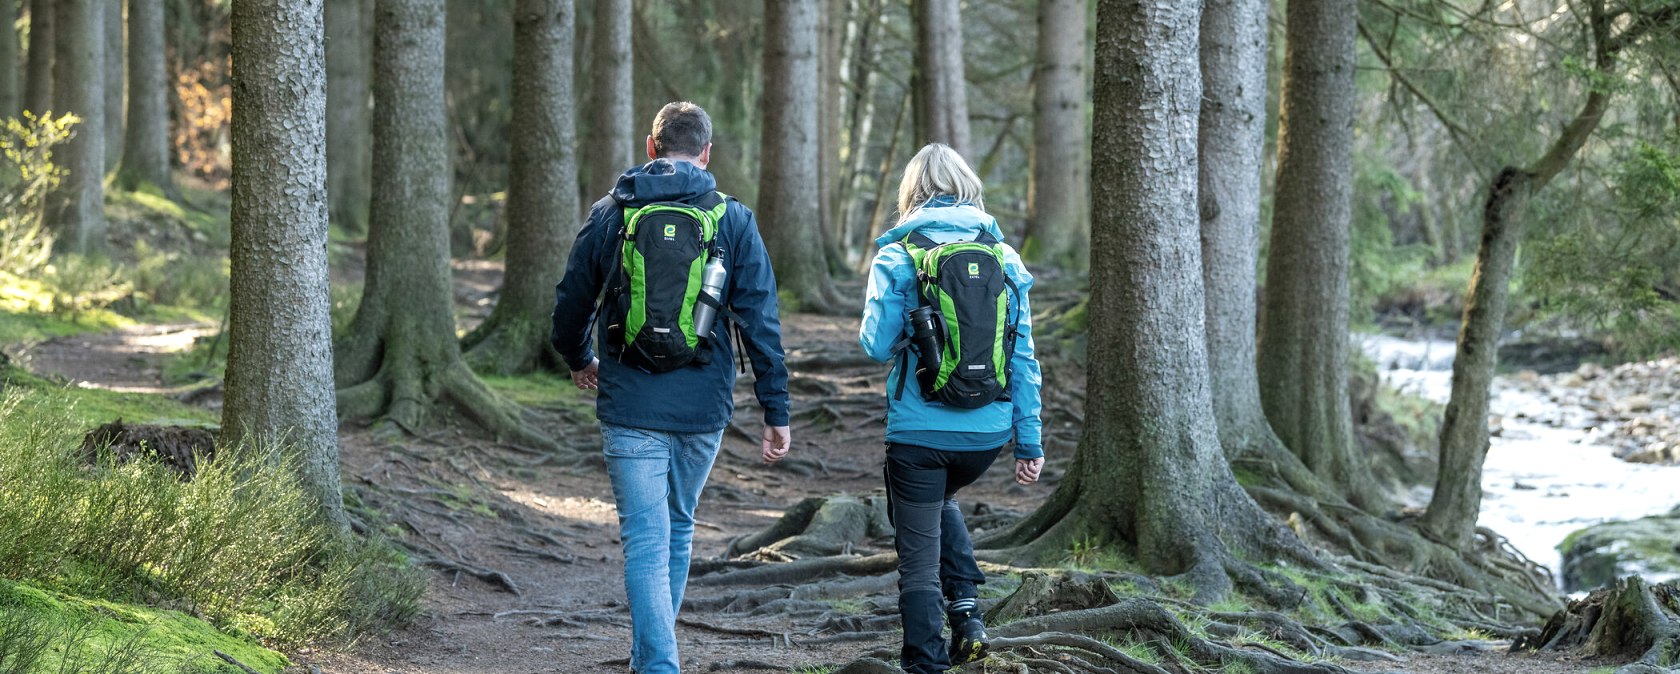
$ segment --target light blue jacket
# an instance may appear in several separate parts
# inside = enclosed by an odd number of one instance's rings
[[[888,377],[887,442],[954,451],[992,450],[1014,439],[1017,459],[1042,458],[1041,371],[1035,358],[1028,293],[1034,281],[1015,250],[1004,243],[1005,267],[1020,295],[1012,300],[1011,313],[1019,316],[1019,334],[1011,358],[1010,401],[999,401],[978,409],[960,409],[924,400],[915,377],[905,382],[903,395],[894,400],[901,376],[916,369],[916,354],[909,350],[909,368],[894,368]],[[918,305],[915,271],[908,251],[896,243],[915,230],[938,243],[972,240],[983,230],[1001,242],[1004,238],[994,218],[969,203],[956,204],[950,197],[938,197],[875,241],[880,247],[872,263],[859,340],[868,356],[883,363],[897,358],[891,347],[909,334],[908,312]]]

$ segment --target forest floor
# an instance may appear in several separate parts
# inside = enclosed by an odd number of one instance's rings
[[[561,376],[489,379],[500,392],[530,407],[532,422],[584,459],[578,462],[495,441],[461,424],[440,424],[430,436],[418,437],[351,423],[341,429],[343,477],[351,510],[438,560],[425,598],[421,618],[398,632],[365,639],[349,649],[292,653],[295,662],[327,673],[484,674],[626,672],[630,625],[623,590],[616,518],[590,402]],[[759,413],[747,374],[737,388],[737,413],[700,504],[694,554],[696,561],[719,558],[732,539],[764,529],[803,498],[879,491],[883,427],[879,397],[887,367],[864,359],[856,347],[856,318],[790,315],[783,322],[794,395],[794,447],[789,459],[769,468],[756,459]],[[824,667],[872,653],[891,659],[897,651],[894,573],[849,583],[829,584],[821,600],[829,611],[756,614],[727,606],[743,589],[692,583],[678,632],[684,671],[827,671]],[[89,386],[167,392],[159,378],[164,360],[215,325],[136,326],[116,332],[56,338],[31,348],[30,369]],[[1047,452],[1051,458],[1044,482],[1031,488],[1014,485],[1008,466],[999,466],[961,494],[964,500],[995,512],[1032,510],[1053,490],[1076,444],[1080,382],[1053,370],[1046,379],[1065,388],[1047,394]],[[1351,668],[1431,674],[1449,672],[1538,673],[1587,671],[1588,665],[1551,657],[1507,656],[1490,650],[1448,655],[1401,654],[1402,663],[1348,663]],[[499,271],[492,264],[457,265],[457,298],[467,319],[484,314]],[[998,597],[1019,581],[995,572],[983,597]],[[858,553],[890,550],[890,540],[876,539]],[[962,672],[1022,671],[971,664]]]

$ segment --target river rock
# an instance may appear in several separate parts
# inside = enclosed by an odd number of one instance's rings
[[[1652,583],[1680,579],[1680,512],[1680,506],[1669,513],[1628,521],[1611,521],[1591,526],[1573,533],[1558,546],[1563,555],[1562,581],[1565,592],[1588,591],[1614,582],[1618,577],[1637,575]]]

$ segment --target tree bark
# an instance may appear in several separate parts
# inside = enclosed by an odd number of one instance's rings
[[[1201,18],[1200,53],[1203,88],[1198,137],[1199,162],[1198,195],[1201,222],[1202,272],[1206,298],[1206,331],[1214,414],[1223,446],[1229,458],[1252,455],[1261,445],[1282,448],[1263,411],[1256,365],[1256,283],[1267,89],[1267,0],[1207,0]]]
[[[14,2],[0,3],[0,116],[17,116],[21,109],[19,78],[20,37],[15,27],[18,19],[18,5]]]
[[[586,107],[589,129],[582,149],[587,161],[587,203],[608,194],[623,171],[638,164],[642,148],[635,130],[632,30],[633,9],[631,0],[596,0],[591,37],[593,42],[592,94]]]
[[[57,0],[54,22],[57,37],[54,43],[53,78],[55,82],[52,108],[55,114],[72,113],[81,118],[73,137],[55,150],[55,158],[68,172],[57,188],[48,194],[45,208],[46,220],[55,232],[54,250],[58,253],[83,253],[103,248],[106,226],[103,209],[104,114],[103,81],[104,62],[102,18],[106,0]]]
[[[104,0],[102,25],[103,35],[104,131],[104,150],[103,171],[107,173],[116,169],[123,151],[124,78],[124,31],[123,4],[120,0]]]
[[[1078,270],[1085,268],[1088,258],[1090,189],[1086,166],[1086,125],[1083,103],[1086,95],[1085,48],[1087,2],[1083,0],[1040,0],[1038,13],[1038,63],[1034,84],[1034,129],[1024,250],[1030,259]]]
[[[369,76],[372,62],[371,31],[364,8],[375,0],[326,0],[327,58],[327,140],[329,217],[343,232],[361,234],[367,231],[371,155],[369,147]]]
[[[916,44],[915,65],[912,88],[915,92],[915,124],[917,147],[933,141],[950,145],[973,164],[976,159],[972,154],[967,106],[960,1],[956,0],[912,0]]]
[[[485,387],[463,360],[455,333],[450,273],[449,234],[451,161],[445,100],[444,63],[445,27],[444,0],[377,0],[374,34],[372,146],[374,167],[367,250],[367,269],[362,300],[348,333],[335,346],[335,378],[341,419],[383,416],[406,430],[419,430],[438,401],[452,402],[475,421],[497,434],[512,434],[524,442],[551,447],[554,443],[529,431],[516,416],[516,409]]]
[[[510,181],[508,190],[506,264],[498,301],[489,318],[463,341],[468,362],[481,372],[513,373],[534,370],[549,352],[546,320],[553,307],[553,286],[564,273],[578,210],[572,84],[573,13],[571,3],[522,0],[514,7],[514,25]]]
[[[1487,425],[1490,389],[1497,362],[1497,345],[1508,306],[1509,286],[1528,202],[1565,168],[1598,127],[1610,102],[1612,89],[1594,86],[1579,111],[1543,156],[1526,168],[1507,166],[1494,176],[1482,213],[1483,231],[1463,312],[1453,369],[1452,389],[1440,435],[1440,466],[1436,486],[1421,525],[1432,538],[1456,549],[1466,549],[1473,543],[1482,494],[1480,473],[1490,443]],[[1608,81],[1616,68],[1618,52],[1650,31],[1659,22],[1650,15],[1637,15],[1623,32],[1614,36],[1602,0],[1597,0],[1588,7],[1596,76]],[[1662,22],[1674,22],[1672,9]]]
[[[1367,488],[1365,463],[1357,450],[1348,398],[1349,354],[1349,271],[1352,174],[1354,67],[1356,3],[1352,0],[1312,1],[1296,0],[1288,6],[1286,60],[1281,107],[1275,203],[1267,268],[1266,304],[1260,331],[1258,361],[1262,407],[1276,434],[1313,472],[1345,492],[1357,505],[1373,505],[1380,502]]]
[[[140,190],[150,183],[172,199],[179,199],[171,174],[169,129],[167,65],[165,58],[165,31],[163,0],[129,0],[128,23],[128,114],[121,165],[117,175],[117,185],[126,190]]]
[[[232,126],[231,294],[228,321],[228,357],[222,424],[223,444],[279,443],[295,458],[302,484],[319,502],[321,518],[345,531],[349,529],[342,503],[332,369],[328,281],[325,143],[325,73],[321,0],[240,0],[232,9],[232,53],[241,77],[235,80]]]
[[[53,27],[55,15],[53,0],[31,0],[29,14],[30,31],[28,43],[26,89],[23,104],[25,109],[39,115],[52,108],[52,66],[55,52]]]
[[[1093,179],[1108,188],[1093,193],[1093,249],[1106,252],[1091,259],[1089,377],[1093,383],[1086,402],[1084,434],[1067,476],[1047,503],[1012,532],[1013,543],[1028,539],[1037,550],[1065,550],[1071,542],[1084,540],[1127,546],[1144,569],[1153,574],[1180,575],[1195,588],[1198,601],[1214,600],[1230,591],[1237,550],[1251,561],[1287,554],[1307,560],[1312,555],[1277,526],[1236,483],[1222,455],[1214,419],[1205,412],[1212,404],[1204,330],[1204,302],[1198,241],[1196,119],[1201,90],[1197,53],[1198,5],[1181,3],[1135,3],[1099,0],[1098,17]]]
[[[821,242],[820,221],[813,213],[811,193],[820,173],[818,153],[818,77],[819,17],[823,0],[766,0],[765,9],[764,85],[762,96],[762,133],[759,202],[760,230],[773,262],[778,285],[799,310],[825,312],[835,308],[830,277]]]
[[[844,272],[845,237],[839,216],[839,185],[842,172],[841,153],[841,123],[847,104],[841,73],[845,67],[843,45],[847,11],[847,0],[823,0],[819,16],[821,53],[818,59],[821,87],[819,113],[818,149],[819,153],[818,192],[818,215],[824,258],[830,266],[831,273]]]

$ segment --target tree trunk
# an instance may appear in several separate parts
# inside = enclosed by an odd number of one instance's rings
[[[620,174],[626,169],[641,163],[642,145],[635,130],[636,121],[633,104],[634,87],[632,37],[633,8],[631,0],[596,0],[591,37],[593,42],[592,94],[585,108],[590,126],[582,149],[588,163],[586,203],[601,198],[610,192]]]
[[[912,0],[915,29],[916,49],[912,88],[915,92],[915,124],[917,147],[930,142],[940,142],[951,146],[973,164],[977,158],[972,155],[967,106],[960,1],[956,0]]]
[[[171,176],[169,128],[167,65],[165,59],[165,31],[163,0],[129,0],[128,33],[129,62],[128,113],[122,162],[117,177],[117,186],[130,191],[143,189],[149,183],[173,199],[180,198]]]
[[[10,117],[17,116],[21,108],[19,76],[20,37],[15,27],[18,19],[18,6],[12,1],[0,2],[0,116]]]
[[[841,153],[841,121],[844,116],[847,102],[842,84],[844,31],[847,11],[847,0],[824,0],[820,12],[820,29],[822,52],[818,59],[822,87],[820,97],[824,104],[818,105],[819,117],[818,147],[819,151],[818,198],[818,217],[824,256],[833,274],[845,271],[845,239],[839,216],[839,183],[842,172]]]
[[[1214,413],[1223,447],[1229,458],[1251,455],[1262,446],[1281,447],[1263,412],[1256,366],[1256,281],[1267,90],[1267,0],[1207,0],[1201,17],[1200,52],[1203,87],[1198,136],[1199,166],[1198,195],[1201,224],[1203,279],[1205,288],[1207,344]]]
[[[1578,112],[1543,155],[1526,168],[1507,166],[1495,176],[1482,209],[1482,244],[1477,252],[1458,335],[1458,352],[1453,361],[1453,388],[1441,429],[1441,467],[1422,527],[1434,539],[1459,550],[1468,550],[1475,540],[1475,522],[1482,509],[1482,461],[1487,458],[1488,437],[1487,426],[1488,388],[1493,383],[1500,335],[1505,327],[1505,308],[1510,295],[1510,281],[1529,201],[1563,170],[1597,130],[1614,88],[1593,86]],[[1616,55],[1663,23],[1656,13],[1636,13],[1621,34],[1611,34],[1611,25],[1622,18],[1607,16],[1603,0],[1589,3],[1588,27],[1593,38],[1595,76],[1610,82],[1616,70]]]
[[[55,150],[55,159],[68,173],[57,188],[48,194],[45,208],[46,220],[55,232],[55,253],[83,253],[104,248],[105,226],[103,207],[104,118],[103,75],[104,67],[102,18],[106,0],[58,0],[56,6],[53,78],[55,83],[52,108],[55,114],[73,113],[81,118],[73,137]]]
[[[320,502],[321,517],[345,531],[349,528],[342,504],[330,341],[324,135],[325,81],[321,0],[241,0],[232,7],[232,53],[241,76],[235,82],[232,126],[231,292],[228,323],[228,356],[222,424],[222,442],[280,443],[296,458],[302,484]]]
[[[1088,246],[1090,190],[1086,169],[1085,72],[1086,1],[1082,0],[1040,0],[1038,18],[1038,64],[1034,85],[1034,131],[1028,199],[1028,215],[1024,248],[1031,259],[1077,270],[1084,268],[1089,256],[1083,254]]]
[[[1212,406],[1205,338],[1197,207],[1196,116],[1201,93],[1197,54],[1198,5],[1182,3],[1135,3],[1100,0],[1098,13],[1093,179],[1109,188],[1093,192],[1093,249],[1106,252],[1091,259],[1089,378],[1093,383],[1086,402],[1084,434],[1067,476],[1044,506],[1021,523],[1004,542],[1033,541],[1030,551],[1064,550],[1075,540],[1124,545],[1149,574],[1182,575],[1203,602],[1227,593],[1238,552],[1251,561],[1285,555],[1310,560],[1310,553],[1278,527],[1238,486],[1222,456],[1214,419],[1205,412]]]
[[[29,14],[30,31],[28,44],[26,89],[23,104],[25,109],[38,115],[52,109],[52,66],[54,58],[54,0],[31,0]]]
[[[513,434],[524,442],[553,447],[552,442],[529,431],[516,416],[516,409],[486,388],[462,359],[454,329],[449,250],[450,181],[451,163],[444,90],[445,0],[377,0],[373,73],[372,161],[374,165],[364,293],[350,329],[335,347],[335,382],[339,387],[338,410],[342,419],[383,416],[411,432],[423,426],[436,401],[450,401],[491,432]]]
[[[514,10],[514,53],[511,100],[512,112],[505,271],[498,300],[491,316],[463,341],[469,363],[481,372],[512,373],[533,370],[549,351],[546,318],[553,309],[553,286],[564,273],[578,212],[572,84],[573,17],[571,4],[532,0],[521,0]]]
[[[327,138],[329,217],[344,233],[361,234],[367,231],[371,153],[369,149],[369,77],[372,59],[371,30],[364,7],[375,0],[326,0],[327,60]]]
[[[1582,107],[1544,154],[1527,168],[1505,167],[1493,178],[1482,213],[1483,232],[1464,307],[1453,368],[1452,391],[1445,413],[1440,438],[1440,466],[1436,486],[1421,525],[1431,537],[1457,550],[1472,546],[1482,493],[1481,470],[1490,441],[1487,425],[1490,389],[1497,362],[1497,342],[1503,328],[1515,258],[1529,201],[1567,166],[1595,131],[1606,113],[1613,88],[1592,87]],[[1603,0],[1597,0],[1588,6],[1596,76],[1608,81],[1614,76],[1618,52],[1660,25],[1651,15],[1636,15],[1620,34],[1612,35],[1610,25],[1620,19],[1607,16]],[[1661,22],[1672,25],[1672,11]]]
[[[1349,271],[1352,176],[1354,69],[1356,3],[1352,0],[1294,1],[1288,6],[1286,59],[1281,108],[1275,202],[1258,358],[1261,399],[1265,414],[1279,437],[1312,471],[1362,505],[1381,503],[1366,487],[1366,470],[1353,433],[1348,394],[1349,358]]]
[[[121,0],[104,0],[103,22],[104,144],[103,172],[116,170],[123,151],[124,75],[124,35],[123,4]]]
[[[797,310],[825,312],[834,309],[830,277],[821,242],[820,219],[813,216],[812,193],[820,172],[818,152],[818,80],[819,14],[823,6],[822,0],[768,0],[765,4],[764,84],[762,98],[762,132],[759,204],[760,230],[772,258],[779,288],[791,298]]]

